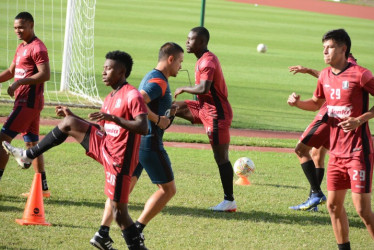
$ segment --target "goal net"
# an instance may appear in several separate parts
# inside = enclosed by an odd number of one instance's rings
[[[28,11],[33,15],[35,24],[34,29],[36,36],[40,38],[45,44],[48,50],[50,62],[51,76],[49,81],[45,83],[45,91],[44,93],[46,105],[53,105],[60,104],[72,106],[96,108],[100,106],[102,102],[96,84],[94,62],[94,24],[96,0],[1,0],[0,11],[0,71],[8,68],[12,61],[15,53],[16,48],[21,41],[18,40],[13,29],[14,18],[19,12]],[[13,81],[11,80],[7,83],[1,83],[0,101],[5,102],[11,102],[14,100],[7,95],[7,88]]]

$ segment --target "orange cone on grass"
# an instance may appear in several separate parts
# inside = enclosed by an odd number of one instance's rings
[[[251,185],[250,181],[249,180],[246,176],[242,175],[238,175],[239,179],[235,182],[235,184],[240,185]]]
[[[45,221],[44,209],[43,196],[41,178],[41,174],[39,173],[35,173],[32,185],[30,192],[30,194],[27,200],[24,212],[23,217],[22,219],[16,219],[16,222],[21,225],[39,225],[50,226],[51,224],[50,223]]]

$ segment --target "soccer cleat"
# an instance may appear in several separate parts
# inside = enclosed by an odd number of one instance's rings
[[[321,192],[319,193],[314,193],[303,203],[299,205],[289,207],[290,209],[295,210],[302,210],[304,211],[312,209],[313,207],[317,207],[319,205],[326,203],[326,196]]]
[[[145,238],[143,233],[140,233],[139,236],[137,236],[131,240],[134,243],[131,245],[128,244],[127,246],[129,250],[149,250],[147,249],[144,243]],[[121,236],[125,238],[123,234]],[[125,240],[127,241],[126,238]]]
[[[115,250],[112,246],[112,245],[114,242],[109,236],[105,238],[101,236],[98,232],[96,232],[93,238],[90,240],[90,244],[99,249],[104,250]]]
[[[237,208],[237,206],[235,201],[223,200],[222,202],[215,206],[210,208],[212,211],[229,212],[236,212]]]
[[[11,144],[6,141],[3,141],[2,144],[3,147],[7,153],[13,156],[17,162],[22,168],[23,169],[27,169],[31,166],[32,160],[33,159],[29,159],[25,154],[25,150],[24,150],[20,148],[13,147]]]
[[[318,207],[316,206],[314,207],[313,207],[307,210],[307,211],[312,212],[318,212]]]
[[[139,245],[140,248],[138,249],[144,250],[148,250],[148,247],[147,249],[144,243],[145,238],[143,233],[140,233],[140,247]]]
[[[307,201],[304,202],[298,205],[288,207],[290,208],[288,209],[295,210],[304,210],[302,209],[304,205],[304,204],[308,202],[309,198],[309,196],[307,200]]]
[[[43,190],[43,197],[46,198],[50,198],[50,191],[48,190]],[[21,196],[26,197],[26,198],[30,196],[28,195],[31,193],[28,192],[26,193],[22,193]]]

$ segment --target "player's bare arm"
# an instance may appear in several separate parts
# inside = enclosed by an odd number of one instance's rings
[[[162,129],[166,129],[170,124],[170,122],[171,122],[169,118],[165,116],[160,116],[150,110],[147,105],[148,111],[148,119],[153,122],[159,127]],[[148,104],[151,100],[149,96],[144,90],[140,90],[141,95],[142,94],[145,104]]]
[[[49,62],[48,62],[41,64],[37,65],[38,73],[35,74],[30,77],[26,78],[20,79],[12,83],[8,88],[8,94],[12,97],[14,96],[14,92],[22,85],[30,85],[39,84],[48,81],[50,78],[50,71]]]
[[[289,68],[289,72],[293,72],[293,74],[301,73],[306,74],[306,73],[311,75],[317,78],[319,77],[320,71],[313,69],[307,68],[300,65],[296,65],[298,66],[290,66]]]
[[[15,69],[15,65],[16,64],[12,63],[9,68],[0,73],[0,82],[4,82],[9,80],[13,78],[14,77]]]
[[[89,119],[93,121],[99,122],[104,120],[107,121],[111,121],[124,128],[133,132],[144,135],[148,134],[147,114],[141,114],[135,117],[134,120],[127,120],[121,117],[120,117],[102,112],[95,112],[90,114],[89,115]]]
[[[358,117],[349,117],[345,120],[339,123],[338,126],[341,126],[344,132],[347,132],[355,130],[357,128],[374,117],[374,106],[367,112]]]
[[[325,99],[321,99],[314,96],[310,99],[304,100],[300,100],[300,95],[296,94],[297,93],[292,93],[288,98],[287,103],[291,106],[293,106],[303,110],[310,111],[318,111],[325,101]]]
[[[178,88],[175,91],[174,96],[175,100],[176,98],[179,94],[185,93],[183,92],[197,95],[202,94],[206,94],[209,92],[212,82],[212,81],[203,80],[199,82],[201,83],[192,87],[190,86],[189,86]]]

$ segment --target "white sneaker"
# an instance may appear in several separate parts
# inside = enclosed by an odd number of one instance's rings
[[[216,206],[209,208],[214,211],[229,212],[236,212],[237,206],[235,200],[233,201],[224,200]]]
[[[97,231],[91,240],[90,239],[90,244],[95,247],[99,249],[106,250],[117,250],[113,248],[112,245],[114,242],[109,236],[106,238],[102,237]]]
[[[3,147],[7,153],[13,156],[17,162],[22,168],[23,169],[28,169],[31,165],[32,159],[30,159],[26,156],[25,151],[24,149],[14,147],[9,143],[7,141],[3,141],[2,144]]]

